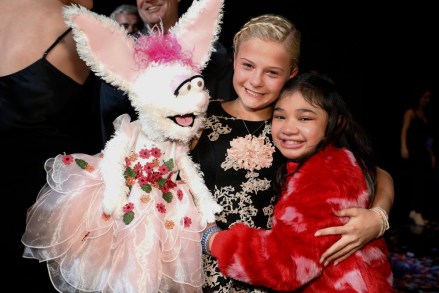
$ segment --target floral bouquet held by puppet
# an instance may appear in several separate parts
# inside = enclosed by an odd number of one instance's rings
[[[108,82],[127,92],[139,116],[138,121],[130,122],[129,115],[122,115],[115,121],[116,131],[102,153],[93,156],[84,154],[63,154],[46,161],[47,183],[41,190],[36,202],[28,212],[26,230],[21,240],[25,246],[24,257],[46,261],[53,284],[60,292],[200,292],[203,281],[200,233],[221,209],[214,201],[202,178],[198,168],[189,157],[189,144],[203,123],[203,116],[208,106],[209,96],[200,73],[210,57],[213,42],[217,39],[224,0],[196,0],[168,34],[164,35],[160,28],[151,28],[151,33],[134,40],[116,22],[78,6],[67,7],[64,12],[66,21],[72,28],[80,56],[94,72]]]

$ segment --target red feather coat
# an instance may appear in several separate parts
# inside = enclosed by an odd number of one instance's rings
[[[344,208],[355,207],[368,208],[369,196],[365,179],[351,152],[330,146],[310,158],[297,173],[289,177],[286,187],[274,209],[273,229],[269,230],[251,228],[243,224],[236,224],[229,230],[218,233],[214,239],[212,247],[212,255],[218,259],[219,267],[224,275],[251,284],[264,286],[281,291],[289,291],[301,289],[305,292],[363,292],[374,293],[395,292],[392,288],[393,278],[385,239],[381,237],[372,241],[347,259],[336,265],[331,264],[326,268],[318,262],[323,252],[340,239],[340,235],[314,237],[314,233],[318,230],[326,227],[344,225],[349,219],[335,216],[333,212]],[[288,163],[288,172],[294,171],[297,165],[293,163]]]

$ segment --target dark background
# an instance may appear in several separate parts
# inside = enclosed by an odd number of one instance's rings
[[[394,178],[398,196],[399,183],[403,177],[401,166],[399,139],[403,113],[406,108],[408,98],[419,84],[428,84],[432,89],[434,110],[438,113],[438,105],[437,90],[439,78],[438,71],[438,39],[439,17],[432,1],[406,1],[402,2],[344,1],[242,0],[225,0],[223,24],[219,40],[231,51],[232,37],[249,18],[265,13],[274,13],[286,16],[295,24],[302,33],[302,50],[299,68],[302,72],[312,69],[330,75],[338,85],[357,119],[367,131],[373,142],[379,165],[391,173]],[[94,11],[108,16],[114,8],[123,3],[135,4],[135,0],[95,0]],[[191,4],[193,0],[181,0],[180,8],[184,11]]]

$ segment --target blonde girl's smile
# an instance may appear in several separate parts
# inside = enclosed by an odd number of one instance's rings
[[[249,108],[261,108],[266,107],[274,102],[279,95],[283,85],[290,77],[290,68],[291,68],[289,55],[282,44],[272,41],[266,41],[255,38],[251,38],[241,43],[235,55],[234,64],[235,73],[233,80],[234,85],[237,90],[238,95]]]

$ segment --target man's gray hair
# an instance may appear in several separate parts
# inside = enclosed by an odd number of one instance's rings
[[[138,9],[136,5],[127,4],[123,4],[119,6],[110,14],[110,16],[109,17],[114,20],[115,20],[117,14],[118,15],[120,13],[134,14],[138,14]]]

